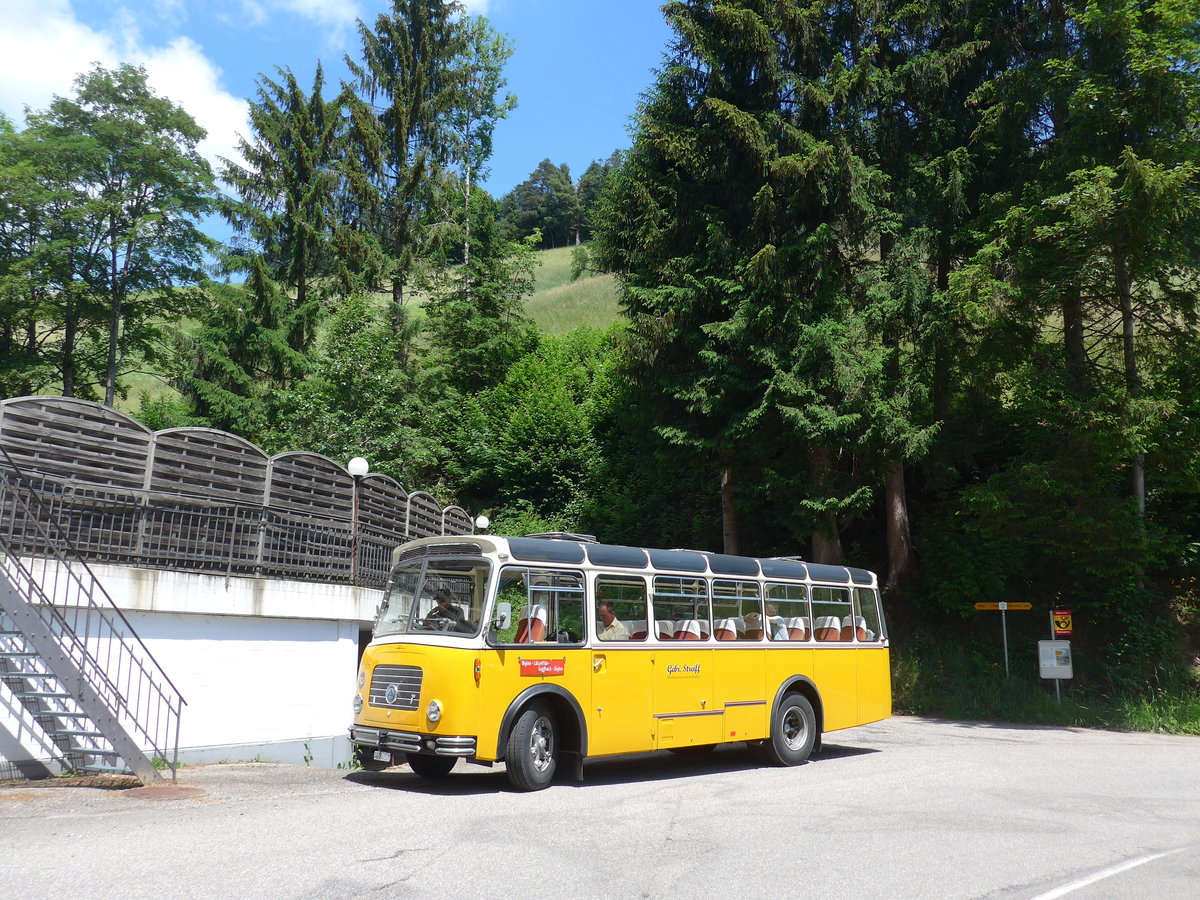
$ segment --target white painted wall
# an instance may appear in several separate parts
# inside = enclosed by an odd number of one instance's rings
[[[229,578],[95,564],[94,573],[187,702],[180,723],[180,760],[193,763],[254,759],[332,766],[349,761],[347,730],[351,720],[360,631],[370,627],[382,592],[346,586],[235,577]],[[0,684],[0,770],[36,769],[38,761],[49,761],[44,738],[7,688]]]
[[[359,624],[351,622],[270,618],[251,616],[211,616],[129,612],[127,618],[188,703],[181,718],[180,746],[184,748],[218,747],[229,744],[260,744],[339,736],[349,725],[357,662]]]

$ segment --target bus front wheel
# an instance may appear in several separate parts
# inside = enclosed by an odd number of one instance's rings
[[[801,694],[793,693],[785,696],[780,702],[773,716],[770,740],[764,742],[768,760],[775,765],[792,766],[805,762],[811,754],[816,738],[816,719],[811,703]]]
[[[406,760],[413,772],[419,776],[426,778],[435,778],[447,776],[457,762],[457,757],[448,757],[424,755],[416,753],[406,753]]]
[[[516,790],[523,791],[539,790],[549,785],[555,774],[559,750],[557,726],[552,712],[541,703],[534,703],[522,712],[512,730],[507,744],[505,760],[509,781]]]

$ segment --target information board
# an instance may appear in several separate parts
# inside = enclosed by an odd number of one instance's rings
[[[1073,679],[1073,670],[1070,646],[1070,641],[1060,640],[1040,640],[1038,644],[1038,651],[1040,676],[1044,679]]]

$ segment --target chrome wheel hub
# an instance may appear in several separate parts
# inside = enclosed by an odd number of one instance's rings
[[[807,725],[805,718],[798,708],[790,708],[784,715],[782,725],[782,735],[785,743],[790,750],[797,750],[803,747],[806,739]]]
[[[533,765],[538,771],[544,771],[552,764],[554,748],[553,743],[554,738],[552,725],[546,717],[539,717],[535,722],[531,733],[530,744],[530,754]]]

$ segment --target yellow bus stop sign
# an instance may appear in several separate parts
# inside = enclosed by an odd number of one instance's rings
[[[1053,628],[1055,637],[1068,637],[1073,635],[1073,619],[1071,610],[1052,610],[1052,616]]]

